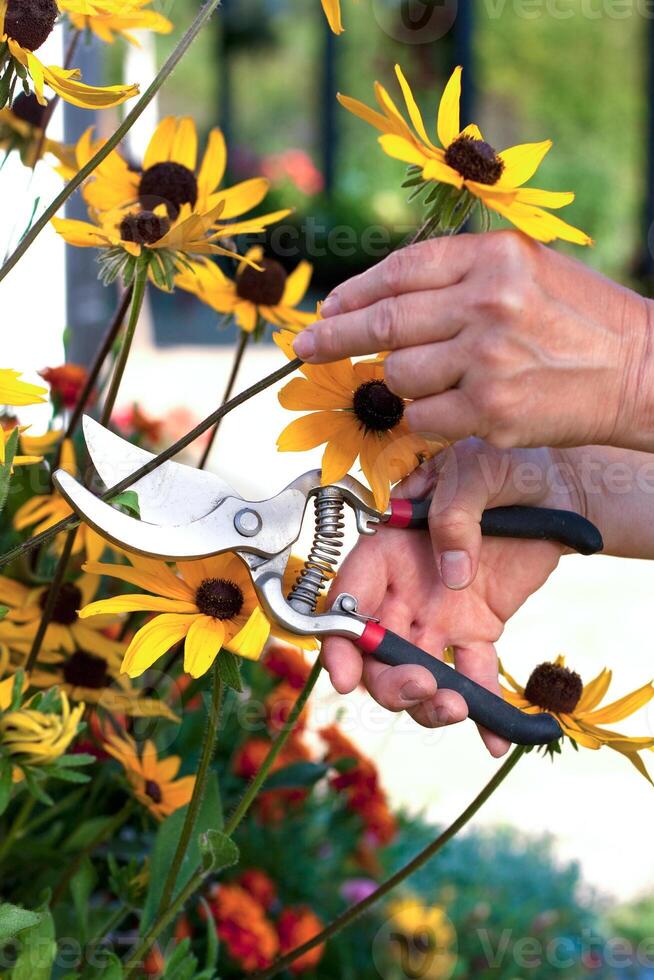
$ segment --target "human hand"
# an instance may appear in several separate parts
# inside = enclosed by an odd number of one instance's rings
[[[405,412],[411,429],[452,442],[475,435],[498,447],[584,445],[593,443],[651,450],[654,445],[654,370],[650,348],[651,303],[573,260],[512,231],[429,240],[393,253],[375,267],[336,288],[321,308],[324,320],[304,330],[295,341],[295,352],[309,363],[321,363],[349,356],[390,351],[385,363],[386,384],[398,395],[413,400]]]

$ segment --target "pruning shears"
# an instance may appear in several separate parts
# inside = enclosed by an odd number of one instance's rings
[[[470,719],[518,745],[545,745],[563,735],[556,719],[548,713],[526,714],[391,631],[359,609],[356,596],[339,593],[328,611],[317,612],[319,599],[335,570],[344,545],[344,518],[346,505],[353,510],[359,534],[374,534],[381,525],[426,529],[430,500],[392,500],[386,512],[379,512],[370,491],[350,475],[329,486],[321,486],[321,470],[308,471],[271,499],[247,501],[217,475],[169,460],[131,486],[138,496],[139,519],[111,506],[61,469],[54,474],[55,485],[79,517],[110,541],[130,551],[167,560],[193,560],[233,551],[248,565],[255,589],[268,618],[299,637],[338,635],[351,639],[363,652],[390,666],[412,663],[428,669],[441,688],[456,691],[466,700]],[[599,530],[582,516],[568,511],[516,506],[486,510],[481,521],[482,533],[489,536],[556,541],[586,556],[600,551],[604,545]],[[89,455],[103,483],[111,489],[154,458],[150,453],[126,441],[86,416],[83,428]],[[311,500],[314,508],[315,532],[311,551],[289,595],[283,588],[284,574]]]

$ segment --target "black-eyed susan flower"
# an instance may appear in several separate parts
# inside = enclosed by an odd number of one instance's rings
[[[164,562],[130,555],[131,565],[117,565],[89,562],[83,567],[91,574],[109,576],[146,590],[149,594],[125,594],[94,602],[80,610],[80,618],[136,612],[150,612],[159,614],[136,632],[125,652],[122,669],[131,677],[140,676],[175,644],[184,641],[184,670],[196,678],[208,671],[223,646],[240,657],[255,660],[260,657],[271,630],[271,625],[260,606],[246,567],[236,556],[227,554],[207,559],[177,563],[177,574]]]
[[[120,670],[125,643],[118,645],[111,651],[106,647],[101,655],[78,649],[71,653],[41,650],[37,666],[30,673],[30,685],[35,688],[49,688],[53,686],[66,693],[73,703],[82,702],[104,710],[115,716],[124,715],[135,718],[164,718],[171,721],[180,720],[163,700],[148,696],[132,684],[131,680]]]
[[[139,30],[146,30],[162,34],[170,33],[173,26],[170,20],[151,8],[152,0],[57,0],[60,11],[67,15],[73,27],[80,31],[89,30],[105,43],[113,43],[117,35],[138,46],[138,40],[133,36],[132,31]]]
[[[10,102],[18,79],[22,80],[27,95],[27,76],[31,79],[35,95],[40,104],[45,105],[44,86],[46,85],[67,102],[82,108],[99,109],[119,105],[139,93],[138,85],[120,85],[104,87],[94,87],[81,83],[79,70],[44,65],[34,53],[44,43],[51,33],[59,14],[59,9],[56,0],[0,0],[0,108]]]
[[[344,30],[342,22],[340,0],[321,0],[323,9],[331,30],[336,34],[341,34]]]
[[[612,671],[605,669],[585,686],[579,674],[566,667],[564,657],[558,656],[555,661],[542,663],[533,670],[525,686],[520,685],[501,664],[501,675],[510,687],[502,689],[505,700],[529,714],[535,714],[544,710],[553,714],[558,720],[565,735],[576,745],[595,750],[605,746],[623,754],[650,782],[652,781],[639,754],[640,750],[654,747],[654,736],[627,736],[602,727],[622,721],[649,703],[654,696],[654,683],[650,682],[633,692],[604,706],[600,706],[612,682]]]
[[[308,289],[312,272],[311,264],[303,260],[289,276],[282,265],[274,259],[266,258],[261,247],[255,246],[246,253],[246,259],[256,264],[256,267],[243,260],[239,265],[234,280],[226,275],[215,263],[208,261],[193,263],[176,280],[176,285],[192,293],[219,313],[233,316],[241,330],[251,334],[262,322],[297,330],[315,320],[315,314],[297,309]]]
[[[81,607],[89,603],[96,595],[100,582],[97,576],[83,574],[74,581],[64,582],[58,593],[51,621],[47,628],[43,643],[44,650],[65,652],[72,655],[76,650],[81,649],[110,661],[122,654],[123,644],[107,636],[103,631],[116,621],[116,617],[99,617],[92,623],[81,623],[78,613]],[[49,595],[49,586],[33,588],[2,575],[0,579],[0,603],[7,607],[8,611],[0,624],[0,642],[6,643],[14,650],[28,652],[37,630]]]
[[[47,105],[41,105],[33,93],[27,94],[23,92],[14,99],[11,108],[0,109],[0,150],[6,154],[16,151],[25,166],[33,168],[39,160],[49,154],[55,157],[61,166],[72,168],[74,161],[73,150],[64,144],[53,140],[44,135],[44,126],[47,119]]]
[[[46,765],[54,762],[64,754],[79,731],[85,707],[83,703],[72,708],[65,692],[58,692],[58,700],[59,710],[46,711],[39,709],[39,695],[22,706],[0,713],[0,745],[5,752],[15,759],[17,763],[28,766]]]
[[[410,120],[409,125],[384,87],[376,82],[375,91],[380,111],[374,110],[357,100],[343,95],[337,96],[343,106],[381,132],[380,145],[386,154],[410,165],[409,183],[423,182],[435,189],[436,184],[454,189],[449,198],[434,197],[434,207],[441,213],[459,208],[459,213],[468,216],[471,205],[478,201],[536,240],[546,242],[561,239],[583,245],[593,244],[587,235],[546,210],[562,208],[574,200],[573,192],[553,192],[523,186],[535,173],[552,144],[550,140],[519,145],[498,152],[485,140],[476,124],[460,130],[461,67],[456,68],[447,84],[440,102],[437,120],[437,135],[441,147],[432,142],[411,89],[398,64],[396,71]]]
[[[40,386],[22,381],[19,372],[3,367],[0,371],[0,405],[15,407],[21,407],[44,402],[48,390]],[[7,419],[14,419],[12,424],[2,424],[0,432],[0,465],[5,463],[5,448],[8,440],[17,426],[17,421],[11,416],[6,416]],[[21,461],[20,457],[14,457],[14,465],[18,465]],[[22,462],[32,462],[37,461],[23,458]]]
[[[302,365],[303,378],[295,378],[280,391],[279,400],[282,406],[292,411],[310,413],[290,423],[279,436],[277,446],[280,451],[305,451],[327,443],[322,460],[322,483],[326,485],[340,480],[350,471],[358,457],[364,474],[373,492],[376,506],[383,511],[388,506],[391,485],[404,478],[435,451],[435,447],[409,429],[404,418],[406,401],[390,391],[384,380],[383,360],[377,359],[353,363],[349,358],[328,364],[316,366]],[[289,357],[293,356],[291,344],[294,335],[284,332],[274,338]]]
[[[24,426],[18,426],[15,417],[4,415],[0,419],[0,457],[2,462],[6,462],[6,454],[7,446],[16,428],[19,430],[19,446],[23,441],[23,433],[30,427]],[[12,459],[11,469],[17,466],[30,465],[41,462],[43,456],[24,452],[16,452]]]
[[[181,760],[177,755],[159,759],[155,744],[148,739],[140,752],[134,739],[126,734],[120,735],[111,733],[102,747],[122,765],[135,798],[158,820],[162,820],[177,810],[187,805],[191,798],[195,783],[195,776],[176,778],[181,765]]]
[[[19,507],[14,516],[14,528],[18,531],[23,531],[29,528],[35,534],[45,531],[60,521],[69,517],[73,512],[62,496],[56,491],[49,494],[36,494]],[[77,554],[84,550],[88,558],[92,560],[98,559],[106,546],[104,539],[82,522],[77,530],[72,553]],[[77,476],[77,467],[74,448],[71,440],[65,439],[62,444],[60,462],[60,467],[73,476]],[[62,541],[61,536],[55,540],[55,548],[61,549]]]

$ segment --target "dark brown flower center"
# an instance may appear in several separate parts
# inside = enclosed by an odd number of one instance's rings
[[[120,236],[123,241],[132,242],[142,245],[150,245],[160,240],[170,230],[170,221],[165,216],[161,216],[151,211],[143,211],[127,215],[120,224]]]
[[[41,106],[33,93],[28,95],[21,93],[14,100],[10,109],[16,117],[26,122],[36,128],[42,128],[44,117],[48,110],[48,106]]]
[[[391,392],[382,380],[373,380],[363,384],[355,391],[353,399],[354,413],[367,430],[378,432],[388,431],[395,427],[402,420],[404,413],[404,402],[400,397]]]
[[[532,673],[525,688],[525,696],[530,703],[538,706],[547,711],[558,713],[571,713],[577,707],[583,692],[583,684],[580,675],[564,667],[549,662],[545,662],[536,667]]]
[[[161,803],[163,797],[160,785],[155,780],[147,780],[144,787],[146,795],[157,804]]]
[[[78,616],[77,611],[80,607],[82,600],[82,595],[80,590],[75,584],[68,582],[64,582],[59,591],[56,599],[52,616],[52,621],[62,625],[70,625],[77,621]],[[41,595],[39,599],[39,605],[41,609],[45,609],[50,590],[46,589]]]
[[[215,619],[224,620],[231,620],[241,612],[244,602],[244,594],[238,585],[228,580],[214,578],[203,580],[196,593],[195,602],[200,612]]]
[[[187,204],[194,206],[197,200],[198,188],[196,177],[190,169],[178,163],[172,162],[156,163],[144,172],[141,178],[139,189],[139,198],[144,208],[153,209],[159,205],[164,204],[171,219],[175,220],[179,215],[182,205]]]
[[[43,44],[52,31],[59,13],[55,0],[9,0],[5,18],[5,33],[29,51],[35,51]]]
[[[462,135],[452,142],[445,152],[445,162],[466,179],[489,185],[495,184],[500,178],[504,169],[504,164],[492,146],[484,141]]]
[[[263,258],[256,263],[261,266],[261,272],[249,266],[245,266],[236,278],[238,296],[258,306],[275,306],[282,300],[287,280],[287,274],[282,265],[274,259]]]
[[[65,681],[72,686],[100,690],[108,686],[111,679],[107,663],[103,658],[78,649],[69,657],[63,666],[62,671]]]

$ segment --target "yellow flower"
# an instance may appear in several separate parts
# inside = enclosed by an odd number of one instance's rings
[[[306,451],[327,442],[322,461],[322,485],[336,482],[345,476],[359,457],[361,468],[373,492],[376,506],[383,512],[388,505],[391,485],[407,476],[419,463],[433,454],[436,447],[410,431],[403,417],[407,402],[389,390],[384,381],[383,359],[353,362],[349,358],[328,364],[316,366],[305,365],[301,368],[304,378],[295,378],[280,391],[279,400],[282,406],[293,411],[309,411],[313,412],[290,423],[279,436],[277,443],[279,451]],[[293,356],[291,345],[293,334],[277,334],[275,340],[289,356]]]
[[[56,0],[42,0],[37,4],[29,0],[0,0],[0,64],[4,73],[3,81],[10,85],[10,77],[22,77],[27,73],[31,79],[36,97],[41,105],[45,105],[44,85],[48,86],[65,101],[83,108],[98,109],[116,106],[138,94],[138,85],[120,85],[104,87],[93,87],[79,81],[80,69],[67,69],[42,63],[34,53],[46,40],[54,27],[59,11]],[[3,106],[7,100],[6,95],[3,102],[0,97],[0,102]]]
[[[651,782],[649,775],[638,752],[654,746],[654,737],[645,736],[641,737],[626,736],[600,726],[622,721],[650,702],[654,695],[654,684],[651,682],[610,704],[599,707],[611,684],[612,672],[606,668],[593,680],[584,686],[580,675],[566,667],[564,658],[560,655],[555,661],[543,663],[534,669],[525,687],[519,685],[501,664],[501,674],[510,686],[511,690],[503,688],[504,699],[529,714],[535,714],[544,710],[553,714],[558,720],[565,735],[578,745],[595,750],[605,745],[623,755]]]
[[[136,743],[129,735],[111,734],[104,744],[105,750],[121,763],[137,800],[150,811],[156,819],[161,820],[188,804],[191,798],[195,783],[195,776],[189,776],[176,779],[181,763],[179,756],[170,756],[165,759],[159,759],[155,745],[148,739],[139,755]]]
[[[27,455],[33,456],[36,455],[42,456],[52,452],[60,441],[63,435],[62,430],[50,430],[40,435],[35,435],[31,433],[31,427],[22,427],[20,438],[20,445],[23,452]]]
[[[48,529],[72,514],[72,510],[58,492],[45,495],[36,495],[24,503],[14,514],[14,526],[19,532],[32,527],[32,533],[37,534]],[[73,550],[74,555],[85,549],[88,558],[94,560],[99,558],[107,545],[103,538],[85,524],[80,524],[76,534]],[[77,469],[73,445],[70,440],[64,440],[61,453],[60,467],[76,477]],[[60,537],[54,546],[60,551],[64,540]]]
[[[561,239],[583,245],[593,244],[589,236],[544,209],[565,207],[574,200],[574,193],[547,191],[523,186],[535,173],[552,144],[550,140],[514,146],[498,153],[485,140],[476,124],[460,130],[461,67],[456,68],[445,88],[438,111],[437,132],[440,148],[431,141],[416,101],[399,65],[396,72],[411,123],[407,123],[386,90],[377,82],[375,90],[381,113],[354,99],[340,94],[338,99],[344,107],[383,133],[378,141],[387,155],[413,166],[425,181],[445,184],[468,193],[536,240],[546,242]]]
[[[61,691],[60,698],[61,704],[60,713],[46,713],[31,707],[29,702],[24,706],[0,715],[0,744],[11,755],[20,757],[20,762],[26,765],[43,765],[53,762],[64,754],[76,735],[86,706],[82,703],[72,709],[65,693]]]
[[[227,554],[201,560],[177,563],[178,575],[164,562],[130,555],[131,566],[89,562],[84,567],[88,573],[107,575],[148,591],[151,594],[125,594],[91,603],[79,612],[82,619],[102,614],[113,615],[138,611],[160,613],[137,632],[126,650],[122,669],[131,677],[140,676],[174,645],[184,640],[184,670],[196,678],[208,671],[223,646],[242,657],[255,660],[259,658],[271,631],[271,625],[259,604],[246,567],[236,556]],[[287,638],[287,634],[274,628],[275,635]]]
[[[336,34],[341,34],[344,30],[341,17],[341,13],[340,0],[321,0],[323,9],[331,29]]]
[[[44,402],[47,389],[39,385],[34,385],[20,380],[20,373],[11,369],[0,369],[0,404],[14,406],[25,406]]]
[[[106,636],[102,631],[116,621],[115,617],[103,617],[90,624],[80,622],[78,610],[93,599],[101,582],[98,577],[86,574],[73,581],[64,582],[58,594],[51,622],[48,626],[43,643],[44,650],[55,651],[60,650],[72,655],[78,649],[106,659],[118,657],[122,654],[123,644]],[[9,610],[0,623],[0,641],[8,644],[14,650],[28,652],[37,630],[48,595],[48,587],[32,588],[2,575],[0,579],[0,604],[7,606]]]
[[[6,446],[14,431],[17,427],[15,418],[6,416],[0,417],[0,462],[5,464],[6,458]],[[15,466],[28,465],[32,465],[42,461],[42,456],[38,455],[16,453],[13,458],[11,472]],[[20,443],[23,443],[23,437],[22,433],[30,427],[27,426],[19,427],[20,439]]]
[[[62,166],[73,166],[74,156],[72,149],[63,144],[44,136],[42,125],[47,106],[41,106],[33,94],[20,93],[14,100],[11,108],[0,109],[0,150],[7,154],[14,150],[18,151],[23,164],[28,167],[33,168],[39,160],[48,154],[52,154]]]
[[[57,0],[60,10],[67,15],[72,25],[79,31],[90,30],[103,42],[113,43],[117,34],[121,36],[133,44],[138,45],[138,41],[130,32],[134,30],[148,30],[162,34],[170,33],[173,26],[170,20],[154,10],[146,9],[153,0]]]
[[[191,292],[219,313],[233,316],[241,329],[248,333],[253,332],[261,320],[278,326],[297,330],[316,319],[315,314],[302,311],[297,308],[306,294],[312,273],[312,266],[306,261],[300,262],[294,271],[288,276],[280,262],[264,257],[263,249],[258,246],[250,249],[246,254],[246,259],[256,263],[257,269],[245,262],[240,262],[235,279],[228,278],[216,264],[209,261],[194,263],[176,279],[176,285]]]
[[[457,938],[455,930],[444,909],[438,905],[427,905],[417,896],[393,900],[386,907],[387,924],[396,939],[398,935],[408,940],[406,946],[396,943],[391,944],[402,961],[407,950],[420,949],[421,959],[420,977],[424,980],[445,980],[451,976],[457,959],[455,951]]]

